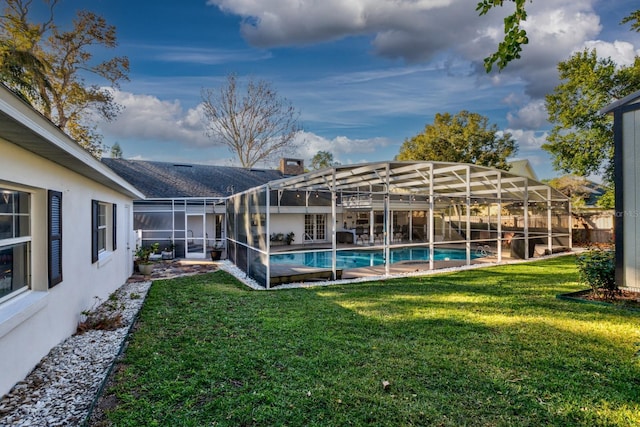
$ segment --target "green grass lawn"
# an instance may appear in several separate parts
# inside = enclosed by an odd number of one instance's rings
[[[106,392],[117,397],[117,406],[107,414],[116,426],[249,426],[346,426],[350,425],[399,426],[423,425],[452,426],[640,426],[640,313],[595,305],[556,300],[555,295],[586,288],[578,283],[572,255],[539,262],[377,282],[266,292],[252,291],[224,272],[153,283],[121,365],[117,370],[117,383]]]

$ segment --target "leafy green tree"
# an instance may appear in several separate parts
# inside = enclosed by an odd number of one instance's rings
[[[123,152],[119,143],[117,141],[111,148],[110,152],[110,156],[111,158],[120,159],[123,157]]]
[[[295,146],[295,136],[301,128],[298,123],[299,113],[286,98],[281,98],[268,82],[263,80],[257,81],[250,79],[244,88],[239,83],[236,75],[230,73],[225,84],[216,90],[210,89],[202,89],[203,111],[202,120],[208,136],[215,139],[215,142],[225,145],[232,153],[236,154],[242,167],[251,168],[257,163],[271,160]]]
[[[320,151],[314,155],[314,156],[311,160],[310,166],[312,170],[316,170],[328,167],[339,165],[340,163],[334,160],[334,156],[331,152],[325,151]]]
[[[596,202],[596,206],[605,209],[615,209],[615,193],[613,185],[608,185],[604,193]]]
[[[434,123],[426,126],[424,132],[406,140],[402,145],[399,153],[396,157],[397,160],[421,160],[459,162],[469,163],[508,170],[507,158],[513,155],[517,152],[516,142],[509,133],[501,133],[495,124],[489,125],[488,118],[477,113],[472,113],[464,110],[453,116],[448,113],[436,114]]]
[[[621,22],[622,24],[631,23],[631,30],[633,31],[640,32],[640,9],[633,12],[629,15],[624,18]]]
[[[575,54],[568,60],[558,65],[561,82],[545,99],[549,122],[554,125],[543,147],[554,157],[554,166],[559,170],[581,176],[587,176],[591,174],[602,174],[607,182],[613,182],[613,133],[611,116],[599,115],[599,110],[612,102],[640,89],[640,58],[637,57],[633,65],[626,67],[617,66],[610,58],[604,59],[597,57],[596,50],[585,50]]]
[[[127,79],[129,64],[127,57],[115,57],[102,61],[94,61],[92,50],[96,48],[113,48],[117,47],[115,27],[107,24],[103,18],[89,11],[78,11],[71,30],[65,31],[56,25],[53,18],[57,0],[44,0],[49,7],[49,17],[40,23],[30,20],[32,0],[5,0],[5,6],[0,19],[0,44],[7,53],[0,57],[3,62],[0,69],[10,70],[0,75],[5,83],[19,92],[48,118],[98,158],[102,153],[102,136],[96,132],[95,119],[113,120],[120,111],[120,106],[114,101],[112,92],[97,85],[86,85],[84,78],[88,75],[97,76],[109,82],[112,87],[118,87],[119,82]],[[16,80],[11,73],[17,70],[22,72],[23,81]],[[20,52],[21,56],[13,56],[11,52]]]

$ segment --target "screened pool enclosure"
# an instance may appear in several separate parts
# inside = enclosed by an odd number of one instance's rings
[[[493,263],[514,258],[527,259],[571,248],[570,204],[567,198],[555,189],[530,178],[495,169],[466,164],[438,162],[381,162],[329,168],[275,181],[229,197],[226,204],[226,236],[228,258],[262,286],[269,288],[280,283],[402,273],[489,262]]]
[[[157,242],[161,250],[168,249],[173,251],[176,257],[184,258],[203,259],[208,256],[208,251],[215,247],[224,246],[225,198],[173,198],[171,199],[147,199],[134,202],[134,229],[138,234],[138,245],[148,247]]]

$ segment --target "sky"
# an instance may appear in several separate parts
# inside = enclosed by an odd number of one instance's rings
[[[529,17],[523,25],[530,37],[521,58],[500,72],[485,73],[482,60],[495,50],[502,35],[503,18],[514,7],[509,4],[480,17],[475,10],[476,0],[112,0],[60,0],[55,17],[61,28],[72,19],[76,10],[86,8],[103,16],[117,31],[118,47],[96,52],[96,57],[127,56],[130,62],[129,81],[122,83],[113,96],[125,108],[114,122],[98,124],[106,145],[120,144],[124,158],[186,163],[238,165],[235,155],[218,142],[206,136],[201,116],[202,89],[218,89],[232,72],[242,81],[263,79],[299,110],[303,131],[297,136],[297,148],[286,155],[304,159],[307,165],[317,151],[330,151],[341,164],[392,160],[404,141],[422,132],[438,112],[456,114],[464,109],[487,117],[502,131],[511,133],[520,150],[512,159],[528,159],[541,180],[563,174],[553,169],[551,157],[541,147],[550,128],[543,100],[558,83],[557,64],[585,48],[596,48],[599,56],[612,58],[619,65],[629,65],[640,51],[640,34],[630,31],[629,24],[620,25],[621,19],[640,6],[634,0],[536,0],[527,4]]]

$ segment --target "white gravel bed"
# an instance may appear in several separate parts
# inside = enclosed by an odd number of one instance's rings
[[[93,313],[113,313],[116,309],[122,316],[122,326],[114,330],[90,330],[82,334],[73,335],[51,350],[25,379],[14,386],[12,390],[0,400],[0,426],[76,426],[82,424],[88,416],[95,399],[116,358],[120,352],[128,332],[145,298],[151,282],[126,283],[113,294],[118,298],[108,300],[95,309]]]

